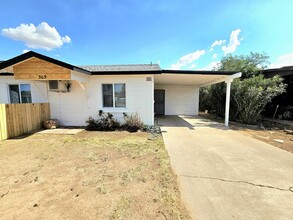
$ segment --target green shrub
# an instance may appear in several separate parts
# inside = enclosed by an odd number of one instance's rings
[[[207,86],[205,87],[201,87],[199,91],[200,96],[199,97],[199,109],[200,111],[211,110],[210,107],[211,106],[210,99],[210,87],[212,86]]]

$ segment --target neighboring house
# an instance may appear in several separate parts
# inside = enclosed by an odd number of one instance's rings
[[[287,85],[286,90],[284,93],[274,98],[271,103],[268,104],[266,108],[266,115],[272,117],[275,111],[277,104],[279,107],[277,113],[277,115],[282,115],[285,113],[285,117],[281,116],[285,119],[293,119],[293,66],[287,66],[285,67],[274,69],[267,69],[262,72],[266,76],[264,77],[270,78],[276,75],[277,75],[281,76],[284,80],[283,82]],[[287,112],[287,116],[290,118],[286,118],[286,114],[285,112]],[[291,113],[291,118],[290,116]]]
[[[199,88],[204,86],[221,82],[227,82],[227,101],[226,105],[229,109],[230,85],[233,79],[241,76],[241,73],[220,71],[163,70],[156,64],[130,65],[107,65],[75,66],[31,51],[29,52],[0,63],[0,103],[32,103],[49,102],[51,110],[51,118],[58,119],[61,125],[70,126],[83,126],[89,116],[97,117],[99,110],[113,113],[115,117],[121,119],[124,112],[129,114],[137,112],[145,124],[154,125],[154,115],[197,115],[199,103]],[[226,125],[228,125],[228,116],[226,115]]]

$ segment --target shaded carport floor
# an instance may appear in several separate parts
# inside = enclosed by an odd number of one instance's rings
[[[293,213],[293,194],[292,190],[293,182],[293,154],[226,128],[224,125],[200,117],[182,116],[168,116],[158,118],[158,123],[161,127],[164,141],[170,157],[172,167],[177,175],[183,200],[190,211],[193,218],[198,219],[292,219]]]

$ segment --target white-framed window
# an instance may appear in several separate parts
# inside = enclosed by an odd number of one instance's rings
[[[32,103],[32,99],[31,92],[30,84],[12,84],[8,85],[10,101],[10,103]]]
[[[102,84],[102,89],[103,103],[103,107],[121,108],[125,108],[126,106],[126,87],[125,83],[115,83],[111,84]]]

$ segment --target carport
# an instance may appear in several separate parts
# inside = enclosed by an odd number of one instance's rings
[[[225,125],[228,126],[229,122],[230,93],[231,85],[233,79],[241,77],[241,72],[223,71],[204,71],[182,70],[162,70],[162,73],[154,76],[154,109],[156,115],[198,115],[199,107],[199,88],[218,83],[225,82],[226,86]]]

